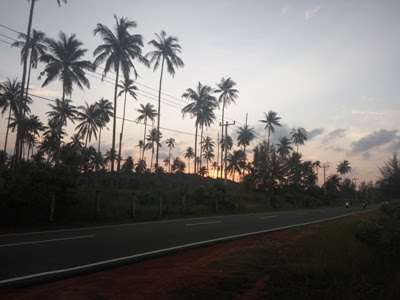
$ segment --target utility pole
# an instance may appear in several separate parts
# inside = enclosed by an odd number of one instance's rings
[[[325,195],[327,194],[326,187],[326,183],[325,185],[326,181],[326,168],[329,168],[329,165],[323,165],[322,168],[323,168],[324,176],[324,185]]]
[[[225,132],[224,149],[225,154],[224,161],[224,183],[227,184],[227,169],[226,171],[227,165],[227,132],[228,126],[233,125],[235,125],[235,120],[233,123],[229,123],[227,122],[224,124],[218,124],[221,126],[225,126]],[[221,163],[222,165],[222,162]]]
[[[355,183],[355,199],[357,202],[357,180],[360,180],[357,178],[353,178],[353,179]]]

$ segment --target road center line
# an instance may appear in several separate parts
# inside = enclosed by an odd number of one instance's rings
[[[88,236],[83,236],[64,238],[54,239],[38,241],[28,242],[20,243],[16,243],[10,244],[0,245],[0,249],[2,247],[8,247],[21,245],[34,244],[42,243],[59,241],[76,239],[91,238],[95,236],[96,235],[86,235]]]
[[[185,226],[192,226],[205,225],[219,223],[221,223],[221,221],[212,221],[214,222],[209,222],[197,223],[185,224]]]
[[[274,215],[272,216],[268,216],[260,217],[260,219],[264,219],[277,217]]]

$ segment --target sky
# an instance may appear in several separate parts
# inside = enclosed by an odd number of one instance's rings
[[[71,0],[59,7],[55,0],[38,0],[35,6],[33,28],[45,32],[48,37],[56,38],[61,30],[68,35],[75,34],[88,50],[84,59],[93,61],[93,51],[103,41],[92,33],[98,23],[114,28],[114,15],[136,21],[138,27],[131,33],[140,34],[144,37],[144,54],[153,50],[148,43],[163,29],[169,35],[178,37],[182,50],[181,58],[185,64],[184,68],[177,69],[174,77],[164,73],[162,93],[161,120],[163,143],[160,154],[161,160],[169,155],[164,139],[173,137],[176,141],[172,154],[182,158],[186,148],[194,144],[194,121],[190,116],[182,117],[181,110],[189,102],[181,97],[187,88],[195,88],[199,82],[215,88],[222,78],[232,77],[240,94],[237,101],[226,108],[225,115],[229,122],[236,122],[229,129],[229,134],[236,140],[238,127],[243,126],[248,114],[248,123],[257,133],[257,139],[249,146],[250,150],[268,136],[261,121],[269,110],[277,112],[283,126],[277,128],[271,140],[276,143],[279,137],[288,136],[293,128],[304,127],[308,133],[308,140],[299,150],[306,160],[319,161],[327,166],[326,175],[334,174],[340,161],[348,160],[352,168],[349,178],[357,178],[359,182],[379,179],[379,167],[396,151],[400,149],[399,115],[400,111],[400,58],[400,0],[274,1],[204,0],[200,1],[156,0]],[[26,33],[30,4],[26,1],[0,0],[0,80],[22,76],[19,48],[9,46],[18,35],[14,31]],[[149,103],[157,106],[158,87],[160,72],[134,61],[139,74],[136,83],[139,89],[137,101],[128,97],[122,156],[138,158],[138,141],[143,138],[144,126],[130,121],[137,118],[139,105]],[[81,90],[75,86],[71,98],[75,106],[93,103],[103,97],[113,102],[115,73],[108,73],[105,81],[100,80],[101,75],[89,73],[90,89]],[[60,82],[56,81],[42,88],[43,80],[37,78],[46,65],[41,64],[32,72],[31,81],[32,94],[52,99],[62,96]],[[34,97],[31,111],[47,124],[48,101]],[[204,133],[216,140],[219,131],[222,112],[218,109],[215,124]],[[102,151],[111,148],[111,122],[108,130],[102,133]],[[0,120],[0,145],[4,144],[6,125],[6,114]],[[76,124],[69,123],[67,142],[74,132]],[[122,116],[123,96],[118,101],[117,116]],[[15,136],[11,134],[8,147],[12,147]],[[116,126],[119,133],[122,123],[119,119]],[[96,145],[94,138],[90,144]]]

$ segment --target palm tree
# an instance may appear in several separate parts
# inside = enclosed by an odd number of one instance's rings
[[[31,149],[32,151],[32,156],[33,154],[33,150],[36,145],[37,139],[35,138],[40,136],[40,132],[45,130],[45,128],[44,124],[40,121],[39,117],[34,115],[30,115],[29,118],[26,118],[26,122],[24,128],[26,129],[25,134],[26,138],[29,143],[28,144],[28,151],[27,156],[29,159],[30,155],[29,156]]]
[[[232,138],[228,135],[229,136],[224,136],[224,137],[220,142],[222,151],[225,151],[225,139],[226,141],[226,147],[229,152],[233,147],[233,142]]]
[[[145,146],[146,149],[151,149],[152,151],[151,161],[150,168],[151,170],[153,163],[154,149],[155,143],[160,145],[159,146],[161,147],[161,145],[160,141],[162,137],[162,133],[157,131],[157,129],[156,128],[152,128],[149,132],[149,134],[146,139],[148,141],[146,145]],[[155,170],[157,169],[156,167]]]
[[[268,146],[270,143],[270,134],[275,132],[275,127],[273,126],[282,126],[279,121],[282,118],[277,116],[277,113],[271,110],[267,113],[264,113],[265,119],[259,121],[266,124],[264,129],[268,129]]]
[[[68,37],[63,32],[59,32],[59,41],[50,38],[46,39],[47,46],[50,52],[45,54],[40,57],[41,60],[47,63],[44,72],[47,76],[41,87],[44,87],[56,79],[59,78],[62,82],[63,89],[62,94],[62,100],[64,100],[66,96],[71,96],[73,89],[73,84],[76,84],[79,88],[83,90],[83,86],[90,88],[89,80],[86,78],[85,70],[91,71],[93,70],[93,66],[91,62],[87,60],[82,60],[82,58],[88,50],[80,47],[84,44],[77,39],[75,33]]]
[[[292,143],[290,139],[289,140],[286,136],[282,136],[284,137],[279,138],[279,142],[277,145],[277,151],[280,155],[281,157],[285,157],[290,154],[290,151],[293,151],[293,147],[291,145]]]
[[[307,132],[304,128],[300,127],[296,128],[298,129],[292,129],[291,133],[293,142],[296,146],[297,144],[297,152],[298,154],[299,145],[304,145],[304,141],[308,140],[307,139]]]
[[[161,93],[162,81],[164,66],[164,62],[166,62],[167,68],[168,73],[174,77],[175,72],[175,68],[183,67],[184,63],[183,62],[178,55],[181,53],[181,47],[178,43],[178,38],[173,36],[167,36],[166,32],[163,29],[160,34],[155,33],[156,39],[151,40],[148,44],[153,46],[156,50],[150,52],[145,56],[150,58],[150,63],[154,63],[154,71],[159,67],[161,61],[161,69],[159,87],[158,106],[157,129],[159,132],[160,128],[161,100]],[[159,148],[157,145],[156,154],[156,165],[158,165]]]
[[[196,117],[195,128],[196,126],[195,137],[195,141],[194,156],[197,157],[197,144],[198,126],[204,124],[206,118],[205,116],[207,111],[208,119],[211,122],[213,114],[212,113],[212,107],[216,107],[216,101],[215,97],[211,95],[213,91],[211,87],[205,85],[203,86],[199,81],[196,91],[190,88],[188,88],[182,97],[187,99],[193,101],[181,110],[183,117],[188,113],[190,114],[191,118]],[[196,173],[197,171],[197,161],[195,159],[194,167]]]
[[[336,171],[341,174],[342,178],[342,183],[344,180],[344,175],[350,172],[351,172],[350,162],[347,160],[342,160],[338,165]]]
[[[98,107],[96,104],[89,105],[85,102],[86,106],[82,106],[78,107],[78,110],[76,119],[81,122],[77,125],[76,129],[78,130],[78,134],[83,137],[87,136],[86,137],[84,147],[86,148],[88,142],[91,143],[92,134],[97,140],[97,132],[102,125],[102,121]]]
[[[194,152],[192,147],[187,147],[186,152],[184,154],[184,158],[188,159],[188,173],[190,173],[190,159],[193,159],[195,157]]]
[[[75,106],[71,105],[72,100],[66,99],[61,100],[57,98],[55,100],[55,105],[49,104],[52,110],[46,113],[55,124],[57,126],[57,130],[58,138],[56,148],[56,158],[55,163],[58,164],[59,162],[62,133],[62,127],[67,125],[67,121],[70,120],[73,124],[76,117],[77,112]]]
[[[132,172],[132,171],[134,167],[134,161],[132,157],[133,156],[128,156],[123,165],[122,166],[122,170],[126,172]]]
[[[153,122],[155,121],[155,117],[157,116],[157,111],[155,110],[153,105],[149,103],[148,102],[145,106],[141,104],[140,105],[141,107],[142,108],[135,110],[141,114],[136,118],[135,122],[138,123],[144,120],[144,126],[145,124],[143,140],[144,141],[146,140],[146,136],[147,122],[149,120]],[[143,160],[144,158],[144,152],[145,148],[143,146],[142,150],[143,150],[141,159]]]
[[[119,150],[118,155],[121,156],[122,140],[125,118],[126,101],[127,93],[128,93],[136,100],[137,100],[137,96],[135,92],[135,91],[139,89],[134,85],[134,81],[128,78],[124,78],[126,79],[117,86],[121,89],[118,95],[118,97],[122,95],[124,93],[125,95],[124,100],[123,117],[121,130],[119,144]],[[117,167],[117,171],[119,171],[120,167],[120,163],[118,161]]]
[[[242,127],[240,127],[237,133],[238,133],[238,137],[237,138],[239,147],[243,146],[243,150],[245,163],[246,163],[246,147],[250,145],[250,144],[255,138],[255,134],[254,129],[249,127],[250,126],[246,124]]]
[[[170,170],[171,173],[171,150],[174,148],[175,144],[175,140],[174,138],[170,138],[166,140],[166,144],[168,149],[169,149],[169,154],[168,158]]]
[[[110,169],[112,169],[111,163],[112,164],[113,164],[115,159],[117,158],[117,154],[115,150],[113,152],[112,149],[108,149],[110,150],[107,150],[104,156],[104,160],[106,164],[109,164],[110,162]]]
[[[137,23],[126,18],[122,18],[118,19],[115,14],[114,17],[116,22],[115,33],[114,33],[106,26],[98,23],[94,31],[94,35],[99,34],[105,43],[100,45],[95,49],[93,54],[96,56],[94,63],[95,67],[99,66],[102,62],[106,61],[103,73],[103,78],[112,68],[116,74],[114,94],[114,111],[112,145],[112,152],[115,148],[116,122],[117,100],[117,95],[119,75],[119,71],[121,70],[125,78],[129,78],[130,73],[133,68],[136,79],[137,75],[137,72],[135,67],[132,62],[133,59],[137,59],[148,67],[149,64],[146,58],[142,56],[143,39],[141,35],[137,34],[131,34],[129,30],[137,27]],[[111,167],[112,167],[111,171],[114,171],[114,165],[112,162]]]
[[[139,147],[139,160],[142,159],[142,149],[143,149],[145,145],[143,140],[139,140],[137,145],[135,146],[138,147]]]
[[[17,41],[12,44],[12,48],[14,46],[22,48],[21,51],[21,64],[23,64],[26,58],[24,57],[29,55],[29,67],[27,81],[26,90],[25,95],[28,96],[29,92],[30,77],[32,68],[36,70],[38,62],[40,56],[44,55],[47,48],[45,43],[46,39],[45,33],[41,31],[33,29],[29,44],[26,41],[27,39],[27,35],[22,33],[19,34],[18,38],[25,40],[25,41]]]
[[[208,149],[204,151],[203,155],[203,159],[205,159],[207,163],[207,175],[209,172],[209,162],[215,158],[214,152],[212,148],[210,149]]]
[[[233,87],[237,84],[233,81],[230,77],[225,80],[223,77],[218,85],[217,83],[217,89],[213,92],[217,93],[221,93],[218,99],[218,102],[221,103],[222,101],[222,120],[221,124],[224,125],[224,114],[225,106],[235,102],[235,101],[238,97],[238,95],[239,91]],[[223,162],[223,156],[224,154],[222,150],[221,153],[221,176],[222,178],[223,166],[222,168]],[[223,140],[224,136],[224,126],[220,126],[222,127],[222,131],[221,140]]]
[[[105,127],[108,129],[105,125],[110,121],[110,117],[113,117],[113,108],[112,104],[109,100],[102,98],[96,102],[96,105],[99,112],[99,118],[101,121],[101,125],[99,126],[99,130],[98,149],[97,151],[99,154],[100,150],[101,136],[102,128]]]
[[[234,181],[235,179],[235,174],[237,171],[240,175],[241,173],[241,171],[244,167],[245,166],[244,161],[244,152],[241,150],[236,150],[234,151],[228,155],[228,158],[227,171],[230,171],[233,176],[232,180]]]
[[[22,87],[21,83],[17,81],[17,77],[12,80],[11,81],[8,77],[6,82],[0,83],[0,106],[2,117],[8,108],[8,118],[4,148],[4,152],[6,152],[7,148],[8,135],[9,131],[11,117],[12,113],[16,119],[20,109],[20,103],[19,99]]]
[[[217,102],[215,98],[210,98],[208,102],[207,100],[202,107],[198,115],[199,124],[201,127],[200,141],[203,142],[203,133],[204,127],[210,127],[212,123],[213,124],[215,119],[216,119],[214,112],[214,110],[217,106]],[[203,151],[203,147],[201,147],[200,150],[200,157],[203,157],[202,153]],[[201,169],[201,164],[202,162],[200,159],[200,167]]]
[[[27,32],[25,42],[28,45],[32,44],[31,43],[31,30],[33,17],[34,7],[37,0],[31,0],[31,4],[29,16]],[[21,87],[20,94],[20,98],[23,99],[24,97],[25,85],[27,68],[28,60],[28,52],[23,58],[23,70]],[[18,128],[16,143],[16,147],[15,152],[17,153],[21,153],[20,150],[21,148],[22,150],[22,146],[19,141],[23,131]],[[61,6],[61,0],[57,0],[58,5]],[[65,4],[66,2],[67,4],[67,0],[63,0]],[[17,154],[17,161],[19,160]]]
[[[184,171],[186,166],[185,162],[184,162],[178,157],[176,157],[173,161],[172,166],[172,168],[171,166],[173,172],[182,172]]]

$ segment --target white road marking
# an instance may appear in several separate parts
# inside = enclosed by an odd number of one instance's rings
[[[221,221],[211,221],[213,222],[209,222],[197,223],[185,224],[185,226],[192,226],[205,225],[219,223],[221,223]]]
[[[87,238],[91,238],[95,236],[96,235],[86,235],[88,236],[83,236],[64,238],[55,239],[36,241],[30,242],[16,243],[10,244],[0,245],[0,249],[2,247],[7,247],[23,245],[34,244],[51,242],[67,240],[78,239]]]
[[[274,215],[272,216],[268,216],[260,217],[260,219],[264,219],[277,217]]]
[[[194,243],[168,248],[152,251],[144,253],[127,256],[103,261],[98,262],[74,267],[39,273],[18,277],[0,280],[0,284],[5,284],[22,280],[38,277],[42,277],[48,275],[58,274],[73,271],[79,270],[83,270],[88,268],[122,261],[126,260],[130,260],[141,257],[158,254],[165,252],[203,245],[219,242],[227,241],[244,237],[286,229],[294,227],[304,226],[312,224],[318,223],[356,214],[357,213],[349,213],[347,214],[341,215],[329,218],[322,219],[315,221],[308,222],[290,225],[277,228],[270,229],[225,237]],[[375,209],[364,210],[364,212],[375,210]]]

